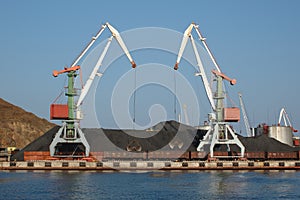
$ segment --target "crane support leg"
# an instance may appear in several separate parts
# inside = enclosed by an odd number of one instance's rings
[[[197,149],[197,151],[209,151],[211,157],[223,157],[221,156],[215,156],[214,153],[214,147],[217,145],[227,145],[229,152],[230,150],[230,145],[237,145],[240,149],[240,154],[238,154],[230,156],[231,157],[244,157],[245,149],[244,145],[242,144],[230,126],[225,122],[217,122],[212,124],[210,129],[207,132],[203,139],[200,143]]]
[[[74,122],[72,119],[72,123],[74,123],[74,127],[70,129],[67,124],[70,120],[66,121],[64,121],[62,126],[56,134],[51,144],[50,145],[50,155],[54,157],[88,157],[90,152],[90,147],[86,139],[84,134],[80,128],[78,122]]]

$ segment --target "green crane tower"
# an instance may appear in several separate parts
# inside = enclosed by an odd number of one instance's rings
[[[80,68],[80,66],[73,66],[75,67],[66,68],[60,71],[54,71],[52,76],[56,77],[60,74],[67,73],[68,81],[68,85],[66,95],[68,99],[67,104],[67,115],[62,116],[66,116],[63,120],[63,125],[56,134],[50,146],[50,155],[56,157],[85,157],[89,156],[90,147],[87,141],[83,132],[79,127],[79,123],[75,116],[75,105],[74,98],[77,94],[74,86],[76,75],[77,77],[77,72]]]

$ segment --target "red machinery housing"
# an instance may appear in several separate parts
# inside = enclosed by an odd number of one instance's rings
[[[68,105],[66,104],[51,104],[50,109],[50,118],[51,120],[68,119],[69,114],[68,111]]]
[[[224,108],[224,118],[225,122],[236,122],[240,121],[240,109],[236,107],[233,107],[229,108]]]

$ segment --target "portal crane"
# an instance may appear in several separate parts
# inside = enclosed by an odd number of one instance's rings
[[[68,90],[66,94],[68,98],[67,111],[67,115],[63,113],[64,118],[59,116],[55,118],[51,116],[52,119],[64,119],[62,126],[56,134],[50,146],[50,155],[60,157],[76,157],[89,156],[90,147],[86,139],[84,134],[79,127],[79,120],[82,119],[81,116],[80,107],[89,90],[96,75],[102,75],[98,71],[106,54],[111,43],[113,38],[115,38],[129,60],[133,68],[137,67],[131,56],[118,31],[108,23],[102,25],[102,26],[98,32],[91,40],[83,50],[77,57],[69,68],[67,67],[60,71],[53,71],[53,76],[56,77],[60,74],[67,73],[68,79]],[[81,93],[75,107],[74,98],[77,94],[74,87],[74,80],[77,75],[76,71],[80,69],[79,62],[92,46],[95,42],[100,36],[107,26],[112,35],[109,39],[93,70],[81,91]],[[76,111],[76,117],[75,114],[75,109]],[[53,105],[50,106],[53,108]],[[83,153],[83,155],[79,153]]]
[[[236,80],[230,78],[221,72],[220,68],[217,63],[206,42],[206,38],[203,37],[201,33],[197,24],[193,23],[185,30],[181,44],[176,62],[174,68],[176,71],[179,67],[179,64],[186,46],[188,39],[190,39],[192,46],[196,59],[199,72],[194,75],[201,76],[208,99],[212,108],[213,112],[210,116],[210,128],[207,132],[203,139],[200,143],[197,149],[199,151],[203,151],[205,147],[209,146],[209,149],[211,157],[218,157],[214,155],[214,147],[218,144],[223,145],[227,145],[229,151],[230,149],[230,145],[234,144],[240,147],[241,151],[240,157],[244,157],[245,148],[231,128],[228,123],[226,115],[232,110],[223,107],[224,92],[223,89],[223,80],[229,81],[232,85],[236,84]],[[199,53],[192,34],[194,28],[196,32],[205,49],[210,57],[216,69],[211,71],[216,77],[217,82],[217,86],[215,95],[214,96],[208,81]],[[238,112],[238,116],[230,120],[235,121],[239,121],[239,110]],[[229,133],[232,137],[228,137]]]
[[[291,123],[287,113],[285,109],[286,108],[282,108],[280,112],[278,123],[278,127],[279,126],[281,125],[282,118],[284,122],[284,126],[289,127],[291,128],[293,132],[298,132],[298,130],[294,129]]]

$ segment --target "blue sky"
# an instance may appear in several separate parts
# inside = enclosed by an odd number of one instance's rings
[[[242,92],[247,109],[250,121],[254,125],[262,121],[273,125],[278,117],[281,107],[285,107],[295,127],[300,129],[300,107],[298,101],[300,97],[298,79],[300,72],[299,66],[300,26],[299,22],[300,16],[299,8],[300,2],[296,0],[261,0],[247,1],[231,0],[223,1],[219,0],[178,2],[170,1],[102,1],[36,1],[29,0],[25,1],[1,1],[0,11],[1,35],[0,40],[1,46],[0,51],[1,69],[0,78],[1,98],[32,112],[41,117],[49,119],[49,106],[64,86],[64,78],[52,78],[52,70],[59,70],[71,63],[102,24],[108,21],[116,27],[120,32],[136,28],[149,27],[161,27],[183,32],[191,22],[199,23],[203,34],[207,37],[207,42],[215,56],[223,72],[237,79],[238,83],[235,87],[230,87],[229,91],[237,105],[237,92]],[[174,64],[176,57],[170,62]]]

